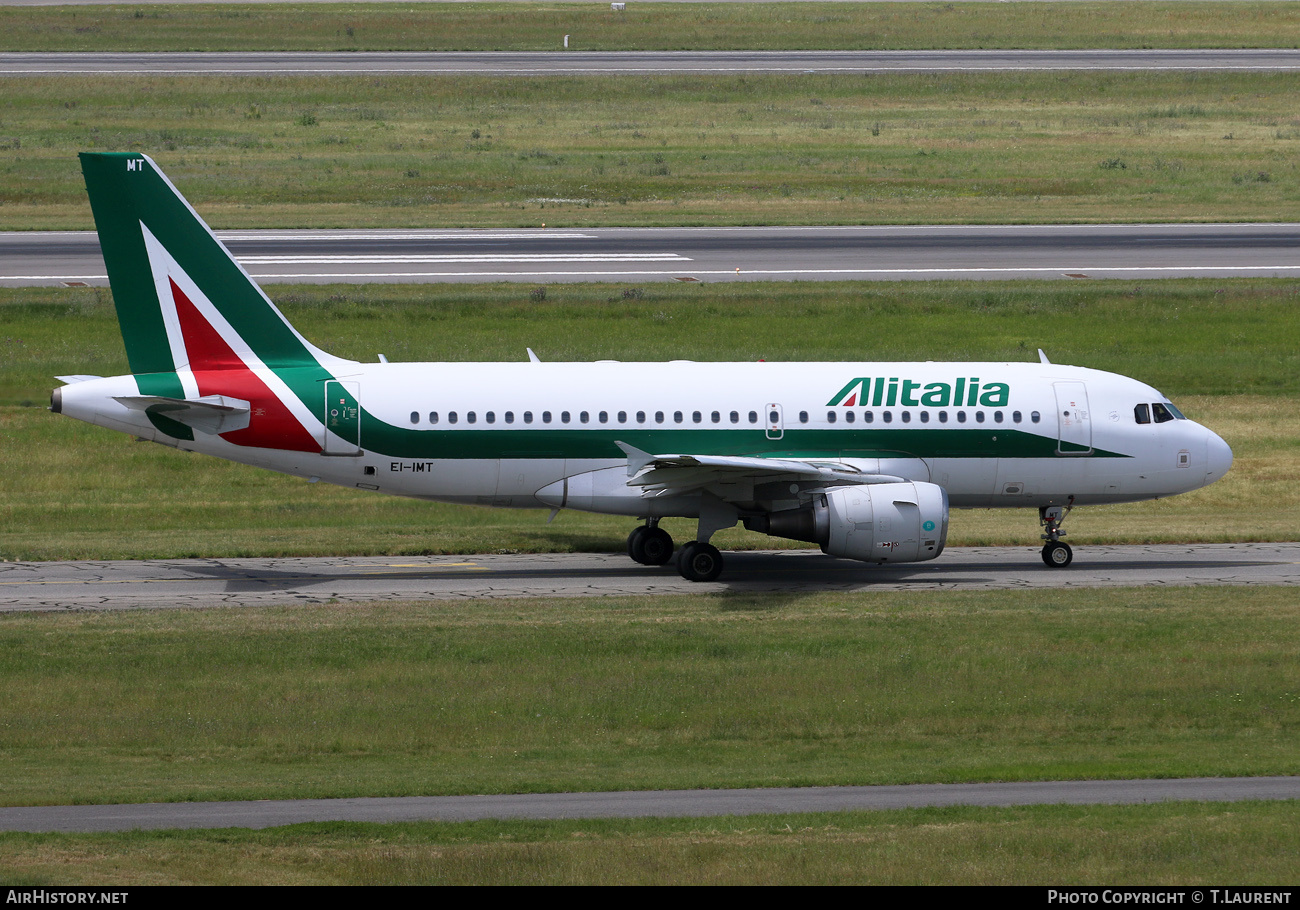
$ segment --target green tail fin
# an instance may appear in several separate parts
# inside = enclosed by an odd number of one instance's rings
[[[132,372],[138,375],[168,373],[187,369],[191,361],[212,361],[214,355],[194,348],[216,337],[245,362],[275,368],[316,365],[333,358],[311,345],[292,327],[150,158],[138,153],[80,153],[82,167]],[[199,314],[212,331],[182,330],[181,322],[187,315],[192,325]]]

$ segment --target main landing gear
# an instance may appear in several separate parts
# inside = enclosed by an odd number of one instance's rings
[[[722,572],[723,560],[720,551],[709,543],[697,541],[692,541],[684,544],[680,551],[678,566],[680,574],[689,581],[704,582],[715,580]]]
[[[675,546],[670,535],[658,526],[657,519],[649,519],[646,525],[639,526],[630,533],[628,540],[628,554],[636,562],[643,565],[659,566],[667,564],[671,559]],[[723,567],[723,559],[720,551],[709,543],[697,541],[691,541],[681,546],[678,557],[678,569],[683,578],[692,581],[714,581],[720,574]]]
[[[670,535],[658,526],[657,520],[651,518],[646,525],[639,526],[630,533],[628,540],[628,555],[636,562],[643,565],[663,565],[670,561],[675,546]]]
[[[1064,508],[1058,506],[1040,507],[1040,523],[1047,530],[1040,536],[1046,541],[1041,552],[1043,561],[1049,568],[1064,568],[1072,562],[1073,554],[1069,545],[1058,540],[1067,533],[1059,529],[1065,518],[1072,509],[1074,498],[1072,495]]]

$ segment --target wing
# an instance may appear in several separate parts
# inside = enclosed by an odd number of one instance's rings
[[[728,487],[785,482],[797,483],[802,489],[867,484],[899,483],[906,481],[904,477],[861,471],[841,462],[820,462],[811,460],[681,454],[653,455],[623,442],[615,442],[628,456],[628,485],[642,488],[644,495],[675,495],[703,490],[718,493],[723,500],[733,498],[722,492]]]

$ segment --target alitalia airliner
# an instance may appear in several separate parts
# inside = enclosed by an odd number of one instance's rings
[[[826,554],[875,564],[930,560],[942,554],[952,508],[1036,508],[1047,567],[1065,567],[1073,560],[1061,523],[1073,506],[1149,500],[1201,488],[1225,475],[1232,462],[1231,449],[1216,433],[1188,419],[1156,388],[1118,374],[1040,361],[1028,363],[703,363],[543,362],[534,356],[512,363],[367,363],[332,357],[296,331],[148,156],[134,153],[84,154],[81,161],[132,374],[114,377],[66,376],[52,394],[52,411],[177,448],[361,490],[456,503],[616,514],[638,521],[628,540],[628,555],[643,565],[675,565],[687,580],[718,578],[724,562],[710,537],[737,524],[773,536],[819,544]],[[677,548],[660,522],[671,516],[698,520],[696,537]]]

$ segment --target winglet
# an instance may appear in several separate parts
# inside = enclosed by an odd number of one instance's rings
[[[656,460],[656,456],[621,441],[614,442],[627,456],[628,462],[627,472],[629,477],[635,476],[641,470]]]

